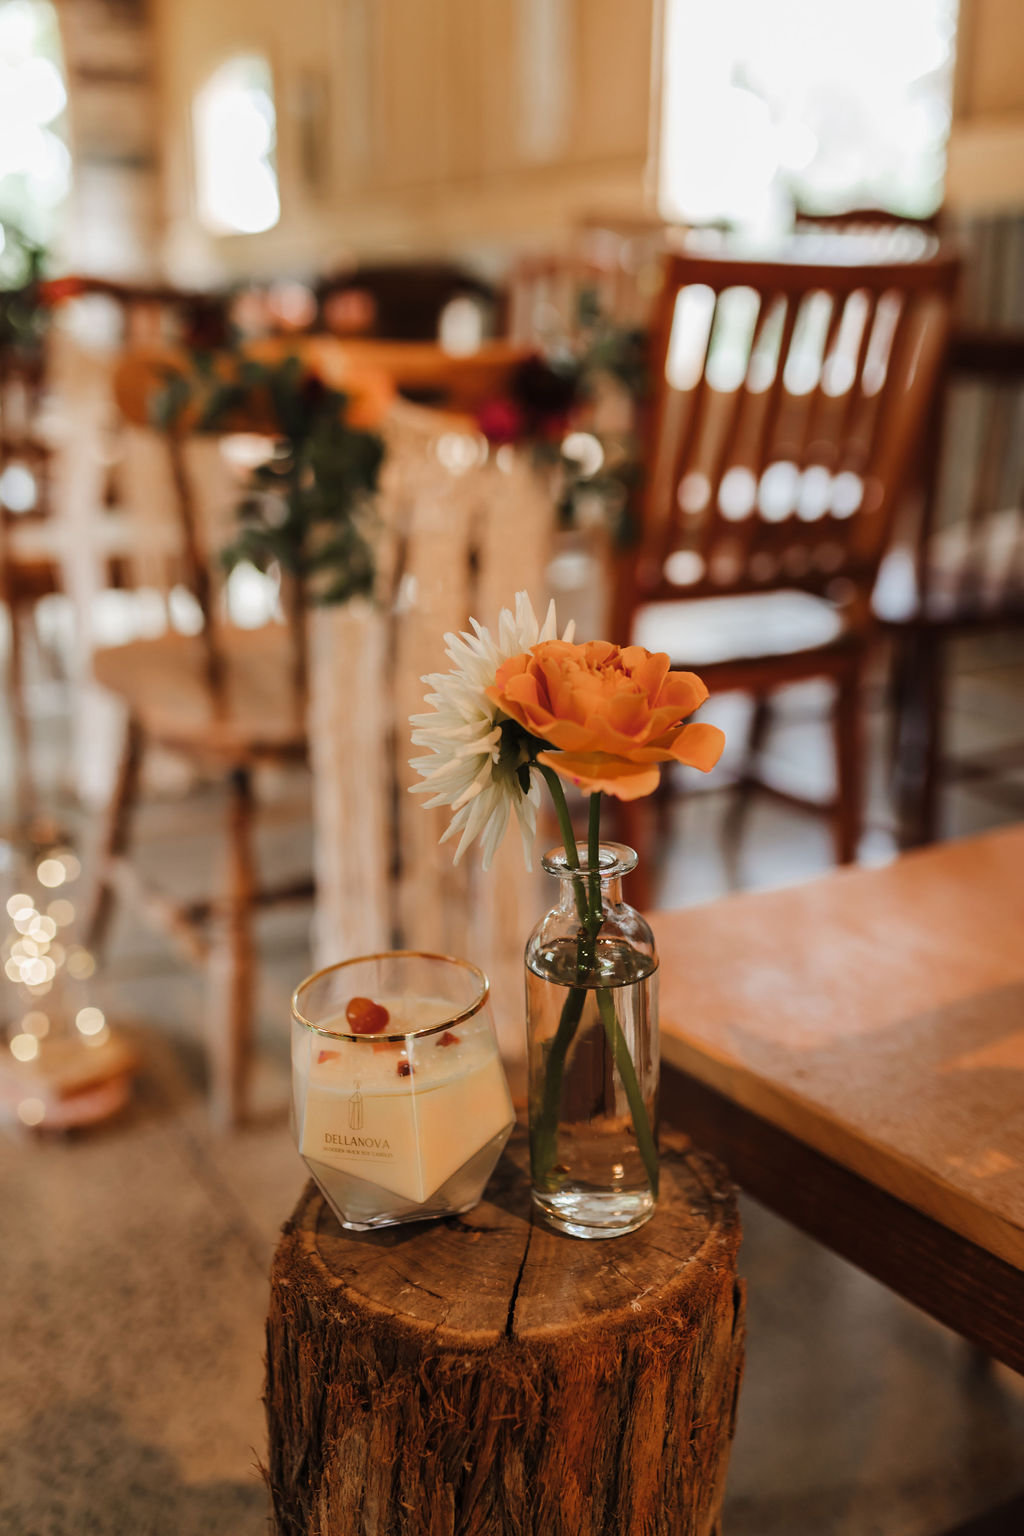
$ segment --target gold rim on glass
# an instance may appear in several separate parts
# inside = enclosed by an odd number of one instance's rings
[[[291,1008],[293,1020],[324,1037],[357,1042],[387,1042],[396,1043],[415,1038],[425,1038],[465,1022],[479,1012],[488,1000],[490,988],[489,979],[480,967],[462,958],[440,953],[411,950],[396,950],[379,952],[358,956],[323,967],[303,980],[292,993]],[[313,1023],[300,1010],[300,995],[322,978],[356,965],[375,961],[404,958],[435,961],[453,965],[475,976],[480,984],[480,992],[470,1005],[446,1019],[421,1029],[392,1034],[358,1034],[332,1029]]]

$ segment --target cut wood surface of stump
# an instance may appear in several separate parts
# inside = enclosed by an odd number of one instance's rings
[[[585,1242],[555,1234],[531,1217],[525,1135],[517,1130],[479,1206],[462,1217],[362,1233],[344,1231],[312,1183],[284,1228],[273,1266],[267,1336],[268,1475],[279,1536],[712,1536],[717,1533],[743,1357],[743,1289],[735,1274],[740,1227],[733,1193],[718,1165],[675,1136],[663,1148],[661,1201],[653,1219],[636,1233],[615,1240]]]

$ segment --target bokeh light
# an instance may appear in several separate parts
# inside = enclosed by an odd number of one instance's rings
[[[58,887],[63,884],[68,877],[66,868],[63,862],[58,858],[50,857],[41,861],[36,872],[39,883],[50,889]]]
[[[69,949],[67,956],[67,968],[70,975],[77,980],[89,979],[95,972],[96,966],[94,958],[90,952],[80,946],[75,946]]]
[[[88,1006],[79,1010],[75,1020],[76,1026],[80,1033],[86,1036],[97,1035],[104,1029],[106,1022],[104,1014],[98,1007]]]
[[[35,1126],[41,1124],[45,1118],[46,1108],[43,1100],[36,1098],[27,1098],[19,1102],[17,1109],[17,1114],[20,1121],[27,1126]]]

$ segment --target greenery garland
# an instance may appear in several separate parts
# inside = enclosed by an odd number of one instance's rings
[[[188,414],[198,431],[267,430],[275,439],[271,456],[251,470],[237,506],[238,533],[220,555],[227,570],[243,562],[265,572],[275,567],[295,579],[309,602],[337,605],[373,592],[376,570],[373,542],[374,503],[386,447],[380,435],[350,423],[350,396],[325,384],[300,357],[292,355],[275,362],[260,361],[240,353],[222,354],[194,353],[191,374],[167,369],[152,412],[155,424],[167,430],[179,427]]]

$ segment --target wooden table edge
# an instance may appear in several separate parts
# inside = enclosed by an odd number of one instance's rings
[[[828,1108],[768,1080],[735,1058],[713,1056],[705,1047],[695,1045],[663,1021],[661,1027],[662,1061],[790,1135],[785,1127],[797,1122],[800,1138],[820,1154],[884,1190],[888,1194],[999,1257],[1012,1267],[1024,1270],[1024,1230],[991,1208],[980,1209],[968,1194],[942,1178],[938,1172],[914,1163],[883,1141],[874,1140],[868,1149],[861,1131]],[[785,1113],[773,1114],[773,1103],[785,1107]],[[755,1098],[760,1109],[748,1109]]]
[[[665,1119],[721,1160],[740,1187],[772,1210],[1004,1364],[1024,1375],[1024,1273],[1018,1268],[761,1117],[707,1083],[667,1063],[662,1076],[662,1106]]]

